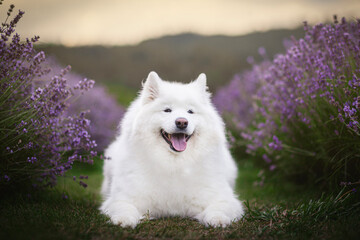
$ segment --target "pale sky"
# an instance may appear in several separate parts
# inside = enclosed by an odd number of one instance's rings
[[[311,24],[330,20],[333,14],[349,18],[360,17],[360,0],[6,0],[0,7],[0,19],[4,20],[7,8],[11,3],[15,4],[16,10],[20,9],[25,11],[25,15],[19,24],[17,29],[22,37],[30,37],[38,34],[42,43],[59,43],[71,46],[78,45],[101,44],[112,45],[135,44],[149,38],[153,38],[165,35],[192,32],[207,35],[219,34],[230,35],[241,35],[256,31],[264,31],[276,28],[292,28],[300,26],[305,19]]]

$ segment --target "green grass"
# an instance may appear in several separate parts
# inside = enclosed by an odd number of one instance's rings
[[[106,85],[105,85],[110,94],[111,95],[115,97],[118,102],[119,103],[124,106],[128,106],[135,98],[137,95],[137,90],[134,89],[126,86],[120,83],[118,83],[106,82]]]
[[[2,197],[0,208],[0,239],[267,239],[271,238],[290,239],[357,239],[360,233],[359,224],[359,195],[347,195],[340,201],[336,201],[336,196],[327,195],[321,198],[316,191],[281,181],[275,178],[271,179],[262,187],[252,185],[255,181],[259,180],[258,174],[259,170],[250,161],[246,161],[238,166],[241,169],[237,183],[237,191],[248,207],[248,211],[244,219],[224,229],[220,228],[207,228],[192,219],[170,218],[144,221],[134,229],[124,228],[111,224],[106,216],[100,214],[98,210],[100,199],[98,192],[101,184],[101,161],[97,161],[93,166],[78,164],[71,171],[68,178],[61,178],[57,187],[48,191],[32,195],[31,198],[16,196]],[[89,179],[84,181],[90,185],[85,189],[72,180],[72,175],[89,175]],[[62,199],[62,192],[68,193],[69,199]]]

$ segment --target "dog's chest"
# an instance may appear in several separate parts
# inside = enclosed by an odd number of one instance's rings
[[[202,210],[202,206],[198,203],[202,201],[201,193],[205,186],[203,181],[200,176],[188,173],[181,175],[170,174],[165,176],[158,176],[154,177],[147,182],[147,190],[143,192],[144,201],[146,210],[150,211],[155,216],[180,215],[188,215],[194,214]]]

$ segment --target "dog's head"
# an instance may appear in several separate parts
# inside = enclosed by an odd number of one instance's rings
[[[154,141],[162,147],[166,147],[170,152],[177,153],[184,151],[196,143],[196,139],[204,133],[205,129],[209,127],[214,110],[210,100],[210,93],[208,93],[206,83],[206,75],[202,73],[196,80],[188,84],[184,84],[180,83],[163,81],[155,72],[150,72],[144,84],[140,96],[140,100],[142,105],[141,112],[138,117],[138,123],[142,126],[137,130],[141,129],[143,138],[153,144]]]

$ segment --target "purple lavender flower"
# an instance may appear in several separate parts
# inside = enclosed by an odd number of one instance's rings
[[[274,171],[276,169],[276,165],[273,164],[269,166],[269,169],[270,171]]]
[[[271,142],[267,145],[271,148],[278,151],[282,150],[282,143],[278,138],[278,137],[274,135],[273,138],[273,142]]]
[[[71,168],[74,161],[91,162],[96,153],[95,148],[96,144],[89,134],[90,122],[81,111],[71,114],[66,114],[70,105],[70,101],[78,87],[81,92],[89,90],[93,85],[93,81],[85,80],[71,88],[65,77],[70,68],[66,68],[59,74],[48,78],[45,84],[39,84],[36,80],[46,76],[49,71],[44,67],[45,53],[34,51],[33,44],[38,41],[39,37],[20,41],[20,36],[15,33],[15,27],[25,12],[19,11],[12,21],[3,23],[0,28],[0,143],[0,152],[1,156],[0,171],[6,170],[5,181],[11,180],[12,185],[19,187],[27,185],[46,186],[54,186],[58,176],[62,176]],[[9,17],[15,7],[11,7],[8,12]],[[0,188],[4,187],[0,182]]]
[[[85,183],[81,181],[79,181],[79,183],[82,187],[87,188],[88,185]]]
[[[6,182],[9,182],[10,181],[10,177],[8,175],[4,175],[4,178]]]
[[[259,65],[253,65],[252,71],[247,71],[242,74],[236,75],[228,85],[217,91],[213,99],[214,104],[220,112],[232,127],[236,129],[244,129],[248,127],[251,122],[254,118],[255,111],[254,106],[254,98],[253,94],[257,91],[261,82],[261,78],[263,70],[267,68],[269,64],[269,61],[265,61]]]
[[[328,169],[345,168],[336,172],[339,176],[346,171],[353,174],[345,173],[343,177],[351,175],[358,176],[359,168],[355,166],[344,168],[344,158],[352,162],[356,155],[360,154],[358,146],[360,133],[360,115],[359,111],[360,101],[360,21],[347,22],[343,17],[340,21],[334,20],[334,24],[321,24],[311,27],[304,23],[305,37],[299,40],[293,39],[291,44],[287,43],[288,48],[285,54],[276,56],[272,62],[267,59],[265,49],[260,48],[258,53],[264,57],[264,63],[256,64],[249,57],[249,62],[253,65],[251,70],[237,75],[228,85],[218,91],[214,98],[214,102],[233,132],[241,131],[234,136],[239,136],[243,139],[237,145],[246,145],[248,153],[264,155],[273,159],[275,154],[282,164],[277,167],[284,172],[291,168],[293,172],[303,171],[304,175],[310,173],[336,176],[332,172],[320,171],[316,169],[308,170],[313,167]],[[304,164],[304,158],[313,158],[316,164]],[[326,179],[325,175],[316,177]],[[289,151],[293,157],[289,157]]]
[[[109,144],[112,141],[116,134],[118,125],[124,113],[124,108],[118,104],[114,98],[108,94],[105,88],[100,85],[94,85],[94,81],[86,79],[79,75],[74,73],[67,73],[66,78],[67,82],[75,86],[76,91],[73,92],[72,103],[66,111],[66,115],[72,115],[82,111],[86,111],[86,118],[90,121],[88,134],[90,134],[92,138],[96,140],[96,150],[103,151]],[[46,75],[36,80],[40,84],[44,82],[42,79],[51,78],[52,75],[61,72],[62,69],[55,59],[49,57],[44,64],[51,70]],[[84,91],[90,87],[92,87],[91,91]]]
[[[271,163],[273,161],[265,154],[262,155],[263,160],[267,163]]]
[[[68,196],[64,193],[63,192],[62,197],[65,201],[66,200],[68,199]]]

